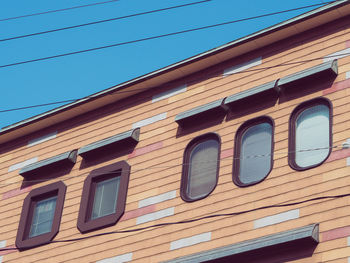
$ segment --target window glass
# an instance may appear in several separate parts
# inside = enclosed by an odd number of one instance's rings
[[[32,237],[51,232],[52,225],[55,212],[57,197],[57,196],[39,201],[35,204],[35,205],[32,222],[30,230],[29,237]]]
[[[202,197],[206,195],[211,192],[214,188],[216,184],[217,180],[218,159],[219,149],[219,144],[217,140],[208,140],[203,142],[196,145],[193,149],[190,154],[189,166],[187,188],[187,196],[191,199],[197,199]]]
[[[240,147],[239,162],[239,179],[241,183],[245,184],[249,184],[260,181],[267,176],[271,169],[272,139],[272,124],[264,122],[250,127],[245,131],[241,137]]]
[[[116,205],[119,187],[120,179],[120,177],[117,177],[106,180],[97,183],[95,191],[95,195],[94,200],[92,212],[91,219],[95,219],[98,218],[115,213],[116,211]]]
[[[329,153],[330,138],[329,129],[330,124],[329,117],[329,108],[325,105],[317,105],[306,109],[299,114],[296,120],[295,135],[296,133],[295,142],[295,163],[300,167],[306,167],[316,165],[320,163],[326,159]]]

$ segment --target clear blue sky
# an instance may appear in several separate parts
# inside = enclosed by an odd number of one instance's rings
[[[311,8],[194,32],[86,53],[49,60],[10,67],[0,68],[0,111],[8,109],[84,97],[123,82],[182,60],[226,43],[315,8]],[[7,64],[122,42],[224,22],[324,2],[323,0],[301,0],[297,1],[263,0],[240,1],[236,0],[213,0],[209,2],[192,6],[80,28],[26,38],[0,42],[0,66]],[[0,22],[0,40],[6,38],[126,15],[198,1],[199,0],[121,0],[111,3],[38,16]],[[0,20],[5,18],[105,1],[103,0],[62,0],[58,1],[38,0],[33,1],[23,0],[0,0]],[[56,105],[24,110],[0,113],[0,128],[60,106]]]

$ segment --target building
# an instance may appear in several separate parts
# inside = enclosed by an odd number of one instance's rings
[[[318,262],[341,263],[350,262],[350,148],[350,2],[337,1],[302,15],[173,65],[103,91],[86,98],[4,128],[0,132],[1,151],[0,156],[0,262],[172,262]]]

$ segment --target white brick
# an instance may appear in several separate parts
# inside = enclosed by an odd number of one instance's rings
[[[349,79],[350,77],[350,71],[346,72],[346,79]]]
[[[170,246],[170,250],[180,249],[181,248],[190,246],[204,242],[210,241],[211,239],[211,232],[208,232],[204,233],[189,237],[181,239],[171,242]]]
[[[110,258],[108,258],[101,260],[100,260],[95,263],[117,263],[130,262],[132,259],[132,253],[128,253],[126,254],[125,254]]]
[[[298,218],[299,218],[299,209],[294,209],[296,210],[292,210],[285,212],[281,213],[270,216],[265,217],[254,221],[254,229],[259,228],[271,225],[280,223],[285,221],[292,220]]]
[[[136,128],[145,126],[164,119],[167,117],[167,113],[162,113],[157,115],[156,115],[152,117],[139,121],[133,124],[132,127],[133,129]]]
[[[170,97],[187,91],[187,87],[186,85],[182,85],[180,86],[175,88],[159,94],[155,95],[152,99],[152,103],[165,99]]]
[[[6,240],[2,240],[4,241],[0,241],[0,248],[2,248],[6,247]],[[4,262],[3,261],[3,257],[1,255],[0,257],[0,263]]]
[[[34,163],[38,161],[38,157],[34,157],[34,158],[29,159],[19,163],[13,165],[9,167],[8,172],[10,172],[15,170],[20,169],[30,164]]]
[[[346,162],[347,162],[347,166],[350,166],[350,157],[347,157]]]
[[[28,142],[27,147],[30,147],[41,143],[55,138],[57,137],[57,131],[51,133],[38,138],[33,139]]]
[[[328,55],[323,59],[325,61],[323,62],[331,61],[335,59],[339,59],[350,55],[350,48],[346,48],[348,49],[341,50]]]
[[[166,217],[174,215],[174,207],[172,207],[170,208],[165,209],[155,212],[151,213],[138,217],[137,220],[136,225],[152,221]]]
[[[342,145],[342,149],[349,149],[350,147],[350,139],[347,139]]]
[[[6,240],[2,240],[4,241],[0,241],[0,248],[2,248],[6,247]]]
[[[347,241],[348,246],[350,246],[350,236],[349,238],[348,236]]]
[[[262,57],[257,57],[259,58],[256,58],[247,62],[237,65],[236,65],[225,70],[224,71],[223,75],[226,76],[243,71],[252,67],[262,64]]]
[[[168,192],[159,195],[147,198],[139,201],[138,206],[139,208],[151,205],[158,203],[175,198],[176,196],[176,190]]]

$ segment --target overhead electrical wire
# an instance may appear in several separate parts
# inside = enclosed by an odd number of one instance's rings
[[[184,163],[172,165],[154,165],[151,167],[135,169],[135,168],[128,170],[123,170],[123,172],[136,172],[152,170],[157,169],[162,169],[175,168],[179,166],[186,166],[195,164],[206,163],[217,163],[226,160],[249,159],[256,159],[269,156],[278,155],[287,155],[291,153],[297,153],[315,151],[330,149],[344,148],[344,145],[337,145],[335,146],[327,147],[313,148],[294,151],[280,152],[275,152],[271,154],[266,154],[254,155],[244,156],[229,158],[224,158],[217,160],[212,161]],[[53,178],[48,178],[44,179],[40,179],[24,180],[25,184],[34,183],[38,183],[45,182]],[[62,180],[71,179],[86,176],[86,172],[76,176],[63,176],[59,178]],[[10,183],[0,183],[0,186],[7,186],[17,184],[20,182],[12,182]],[[108,172],[104,175],[111,174],[115,174],[115,172],[108,173]],[[349,147],[350,145],[346,143],[346,147]]]
[[[306,9],[312,7],[324,5],[320,3],[316,4],[295,8],[261,15],[235,20],[214,24],[200,27],[183,30],[169,33],[137,39],[128,41],[111,44],[108,45],[81,50],[65,53],[44,57],[23,61],[2,65],[0,65],[0,68],[5,68],[30,63],[48,60],[62,57],[85,53],[105,49],[120,46],[141,42],[156,39],[177,35],[192,32],[198,31],[206,29],[218,27],[222,26],[236,23],[260,18],[294,11],[299,10]],[[327,2],[328,3],[333,3],[337,1]]]
[[[265,67],[261,67],[254,69],[249,69],[243,70],[239,72],[229,73],[225,75],[227,76],[241,74],[248,72],[252,72],[265,70],[284,66],[299,64],[310,62],[318,60],[322,60],[325,58],[339,57],[339,54],[335,55],[331,55],[305,60],[292,62],[282,63],[277,65]],[[12,112],[13,111],[24,110],[34,108],[47,106],[66,103],[72,103],[78,101],[82,99],[86,99],[93,98],[94,94],[89,96],[83,97],[75,99],[71,99],[60,101],[46,103],[27,106],[0,110],[0,113]],[[121,91],[118,90],[113,92],[113,94],[124,93],[128,93],[138,91],[144,91],[150,89],[148,88],[140,88],[138,89],[134,89],[131,91],[125,91],[121,90]],[[209,84],[222,80],[220,79],[216,79],[218,80],[213,80],[207,83]],[[350,52],[345,52],[341,54],[345,56],[350,55]],[[224,83],[226,84],[230,83],[229,81],[228,83]],[[216,86],[214,87],[218,87],[220,86]],[[200,78],[196,79],[199,80]]]
[[[39,35],[51,33],[56,32],[83,27],[88,26],[119,20],[120,20],[133,17],[156,13],[184,7],[205,3],[209,2],[214,0],[201,0],[203,1],[199,1],[180,5],[163,8],[134,14],[117,17],[86,23],[60,28],[49,30],[38,32],[23,35],[0,39],[0,42],[3,42],[17,39],[31,37]]]
[[[121,0],[109,0],[107,1],[99,2],[82,5],[59,9],[54,10],[50,10],[41,12],[33,13],[24,15],[16,16],[17,17],[0,18],[0,22],[6,21],[13,20],[30,17],[37,16],[41,15],[54,13],[71,10],[94,6],[99,5],[103,5],[108,3],[117,2]]]
[[[271,208],[285,207],[297,205],[314,201],[329,199],[334,199],[346,197],[350,196],[350,192],[345,194],[321,196],[300,201],[294,202],[286,203],[264,206],[252,209],[244,210],[237,212],[228,213],[214,214],[197,218],[179,221],[156,224],[145,227],[135,228],[126,230],[114,231],[106,232],[84,237],[69,239],[57,240],[53,240],[46,243],[43,245],[54,243],[63,243],[79,241],[96,237],[114,234],[125,233],[137,232],[153,228],[162,227],[170,225],[185,224],[199,221],[212,218],[222,217],[235,216],[256,211]],[[301,152],[305,151],[320,150],[328,148],[336,148],[340,146],[334,146],[330,147],[311,149],[301,150]],[[0,251],[19,250],[16,248],[14,248],[0,248]],[[33,107],[51,105],[54,103],[45,104],[30,106],[29,107]],[[54,104],[69,102],[77,100],[67,100],[60,102],[55,102]],[[28,107],[20,108],[0,111],[1,112],[23,109]],[[250,157],[245,158],[258,158],[266,155],[257,155]],[[221,24],[213,25],[210,27],[226,24],[231,22],[221,23]],[[321,59],[316,57],[316,59],[308,60],[307,61],[311,61]],[[293,64],[298,63],[302,63],[306,61],[301,61],[303,62],[292,62]],[[267,69],[267,68],[254,69],[254,71],[257,70]],[[35,248],[33,247],[27,247],[25,249]],[[277,65],[282,66],[287,65],[285,64]],[[240,72],[234,73],[235,74],[242,73]],[[267,67],[272,68],[277,66]],[[253,71],[253,70],[244,70],[247,71]],[[114,2],[112,1],[106,1],[109,2]]]
[[[316,197],[300,201],[271,205],[263,206],[251,209],[244,210],[236,212],[227,213],[213,214],[196,218],[179,221],[161,223],[143,227],[134,228],[126,230],[113,231],[105,232],[88,236],[84,236],[82,237],[69,239],[55,240],[50,241],[43,244],[44,245],[55,243],[68,243],[85,240],[91,238],[109,235],[116,234],[129,233],[138,232],[150,229],[172,225],[186,224],[201,221],[207,219],[222,217],[236,216],[257,211],[272,208],[276,208],[293,206],[311,202],[316,201],[330,199],[337,199],[346,197],[350,197],[350,193],[344,193],[346,194],[332,195],[328,195]],[[19,250],[13,246],[8,248],[1,248],[0,251]],[[29,249],[37,246],[29,246],[22,249]]]

